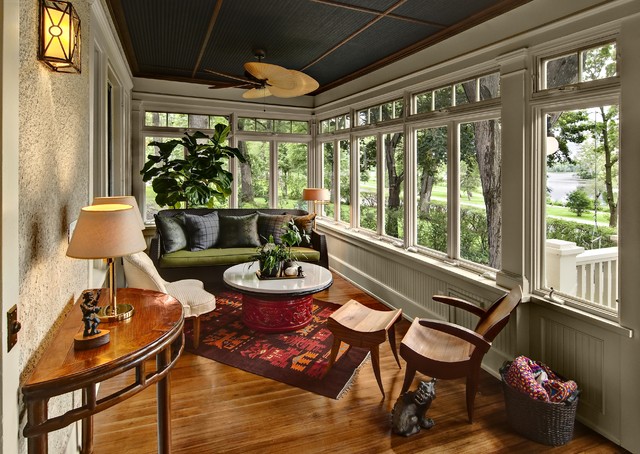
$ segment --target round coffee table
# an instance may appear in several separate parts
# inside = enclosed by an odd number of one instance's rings
[[[317,265],[308,263],[299,263],[305,276],[301,278],[259,279],[256,273],[259,265],[255,262],[249,262],[230,267],[223,273],[223,280],[226,285],[242,293],[242,318],[245,325],[256,331],[275,333],[294,331],[307,325],[312,320],[312,310],[313,294],[321,291],[332,285],[333,279],[330,270]]]

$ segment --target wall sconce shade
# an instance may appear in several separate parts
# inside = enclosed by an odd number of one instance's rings
[[[549,156],[555,153],[559,148],[559,143],[557,139],[555,137],[551,136],[547,136],[546,139],[545,145],[546,149],[546,155]]]
[[[81,32],[79,16],[70,2],[55,0],[40,0],[40,29],[38,58],[51,69],[58,72],[81,73]]]

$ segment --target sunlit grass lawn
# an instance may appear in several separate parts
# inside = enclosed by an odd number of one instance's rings
[[[546,215],[548,216],[586,223],[591,223],[594,219],[594,214],[593,210],[587,210],[579,217],[567,207],[555,205],[546,205]],[[461,194],[461,205],[466,206],[474,206],[478,208],[484,208],[484,198],[480,193],[474,192],[469,200],[466,194]],[[448,194],[445,186],[434,186],[432,194],[432,199],[445,202]],[[609,213],[604,211],[598,211],[597,223],[603,225],[608,225],[609,221]]]

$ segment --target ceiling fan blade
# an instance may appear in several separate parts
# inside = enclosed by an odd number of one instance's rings
[[[250,84],[255,86],[259,86],[260,82],[255,81],[239,76],[232,75],[207,69],[204,69],[206,72],[223,77],[241,82],[244,84]]]
[[[284,89],[274,84],[275,85],[269,87],[273,95],[282,98],[290,98],[303,95],[311,92],[317,89],[319,85],[317,81],[309,76],[299,71],[292,70],[288,70],[292,79],[294,82],[294,86],[289,89]]]
[[[283,89],[290,89],[294,88],[296,83],[289,70],[281,66],[258,62],[248,62],[244,64],[245,70],[250,74],[260,80],[267,81],[268,84],[272,86],[277,86]]]
[[[242,97],[246,99],[253,99],[264,98],[272,95],[270,88],[264,87],[262,88],[252,88],[246,91],[242,94]]]

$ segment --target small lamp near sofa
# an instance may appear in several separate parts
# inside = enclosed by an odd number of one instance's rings
[[[306,201],[313,201],[313,213],[317,215],[317,209],[316,204],[322,204],[327,203],[330,199],[330,194],[328,189],[322,188],[305,188],[303,190],[302,199]],[[314,229],[315,227],[315,217],[314,219]]]
[[[131,205],[119,204],[103,204],[83,207],[67,250],[66,256],[83,259],[106,259],[108,264],[109,282],[109,305],[98,314],[100,318],[106,321],[123,320],[132,316],[134,309],[130,304],[118,305],[116,296],[117,290],[115,282],[115,267],[114,258],[123,256],[142,251],[146,249],[146,242],[140,228],[139,215]]]

